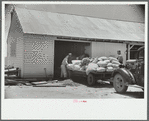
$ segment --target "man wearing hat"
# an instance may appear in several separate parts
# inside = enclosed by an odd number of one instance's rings
[[[121,54],[121,51],[119,50],[117,51],[118,57],[117,58],[120,63],[123,64],[123,58]]]

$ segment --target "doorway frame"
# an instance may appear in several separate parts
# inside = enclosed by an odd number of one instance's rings
[[[53,61],[54,59],[53,64],[53,78],[55,78],[55,67],[54,69],[55,65],[55,51],[56,41],[70,42],[76,42],[85,43],[89,43],[90,45],[90,52],[91,50],[91,46],[92,42],[90,41],[80,40],[66,39],[56,39],[58,38],[54,39],[54,43],[53,41],[54,45],[54,56]],[[92,57],[92,54],[91,55]]]
[[[146,44],[142,43],[129,43],[128,46],[128,50],[127,53],[128,51],[127,57],[129,61],[130,59],[130,54],[131,46],[139,45],[142,46]]]

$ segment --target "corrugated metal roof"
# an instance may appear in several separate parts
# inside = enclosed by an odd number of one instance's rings
[[[20,21],[21,25],[23,29],[23,32],[28,33],[37,34],[41,34],[59,36],[77,37],[84,38],[104,39],[109,40],[107,39],[114,40],[137,41],[145,42],[144,41],[145,34],[144,36],[145,27],[143,23],[126,22],[124,21],[110,20],[97,18],[93,18],[89,17],[72,15],[65,14],[55,13],[40,11],[17,8],[16,7],[16,12]]]

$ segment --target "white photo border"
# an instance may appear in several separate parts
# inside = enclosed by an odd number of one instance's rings
[[[1,66],[1,99],[2,112],[1,113],[1,119],[5,119],[9,120],[14,119],[39,119],[43,120],[56,119],[77,119],[82,120],[80,119],[91,120],[106,120],[104,119],[111,120],[121,120],[119,119],[126,120],[146,120],[147,118],[147,88],[148,62],[148,36],[147,38],[148,32],[148,3],[146,2],[86,2],[50,2],[44,1],[40,2],[30,1],[3,1],[2,4],[2,43]],[[87,103],[73,103],[73,99],[5,99],[4,96],[4,63],[4,57],[5,43],[3,39],[4,37],[5,39],[5,4],[32,4],[30,3],[37,4],[90,4],[123,4],[141,4],[145,5],[145,66],[145,84],[144,99],[82,99],[87,101]]]

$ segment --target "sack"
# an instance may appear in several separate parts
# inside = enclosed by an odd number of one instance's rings
[[[109,57],[110,62],[112,62],[114,60],[115,61],[119,61],[117,59],[113,57]]]
[[[109,72],[110,72],[114,71],[113,67],[107,67],[106,71]]]
[[[94,58],[92,58],[91,57],[90,62],[93,62]]]
[[[110,60],[104,60],[107,64],[110,63]]]
[[[80,66],[78,65],[74,65],[73,68],[73,70],[80,70]]]
[[[74,65],[72,64],[68,64],[67,67],[67,69],[72,70],[73,70]]]
[[[113,68],[117,69],[118,67],[119,69],[119,65],[117,64],[112,64]]]
[[[107,66],[107,62],[103,61],[100,61],[97,63],[99,67],[106,67]]]
[[[103,67],[98,67],[97,70],[97,72],[105,72],[106,69]]]
[[[108,58],[104,56],[103,56],[99,58],[103,60],[101,61],[108,60]]]
[[[102,61],[102,59],[100,58],[98,58],[98,61]]]
[[[115,64],[119,65],[121,64],[117,61],[113,60],[112,63],[113,64]]]
[[[81,60],[72,60],[72,64],[77,65],[81,64]]]
[[[86,71],[87,76],[89,73],[97,70],[98,66],[98,65],[94,63],[90,63],[87,68]]]
[[[112,63],[108,63],[107,66],[108,67],[113,67],[113,64]]]
[[[79,69],[82,71],[86,71],[86,70],[88,66],[84,66],[86,65],[83,66]]]
[[[81,62],[81,64],[82,66],[87,65],[90,63],[90,59],[88,58],[83,58]]]
[[[98,58],[93,58],[95,59],[91,62],[93,63],[97,63],[98,62]]]

